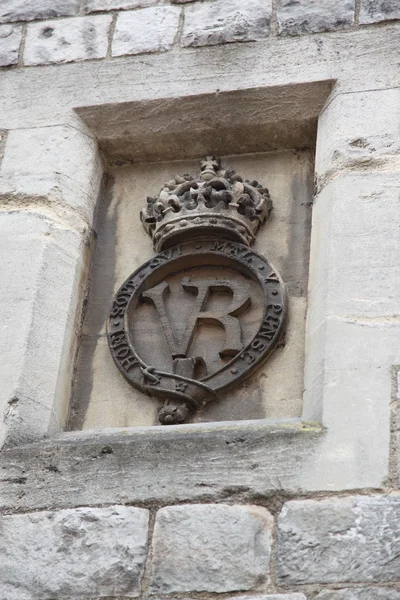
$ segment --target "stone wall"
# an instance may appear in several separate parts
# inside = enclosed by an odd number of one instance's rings
[[[0,10],[0,66],[28,66],[70,62],[156,52],[175,51],[182,47],[197,47],[244,42],[256,42],[275,36],[282,37],[351,29],[386,21],[400,19],[400,8],[397,0],[321,0],[315,3],[308,0],[245,0],[211,0],[205,1],[181,0],[70,0],[66,2],[49,0],[3,0]]]
[[[1,535],[0,597],[5,600],[120,598],[174,597],[193,598],[230,598],[231,593],[248,593],[238,598],[272,600],[399,600],[400,506],[399,494],[294,500],[265,506],[250,504],[184,504],[151,509],[128,506],[89,507],[4,516],[0,518]]]

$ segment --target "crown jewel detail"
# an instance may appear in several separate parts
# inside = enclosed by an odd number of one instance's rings
[[[155,250],[159,251],[176,243],[182,235],[196,237],[213,234],[237,240],[249,246],[253,243],[258,229],[267,219],[272,208],[272,203],[268,190],[256,181],[243,180],[233,169],[224,169],[219,158],[208,155],[201,163],[200,175],[196,177],[186,174],[182,176],[176,175],[166,183],[157,197],[147,197],[147,205],[140,214],[143,225],[153,240]]]

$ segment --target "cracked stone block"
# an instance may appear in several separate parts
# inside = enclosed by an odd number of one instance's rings
[[[196,591],[221,592],[252,589],[268,580],[273,524],[273,518],[266,509],[254,506],[233,506],[232,505],[187,505],[167,507],[158,511],[156,519],[153,542],[153,559],[151,583],[151,593],[192,592]]]
[[[217,45],[234,42],[245,42],[262,40],[268,37],[270,32],[271,6],[271,0],[232,0],[215,0],[212,2],[196,3],[185,8],[185,19],[181,42],[184,47],[197,47],[211,45]]]
[[[108,34],[112,19],[112,15],[99,15],[41,22],[29,25],[24,50],[24,63],[29,66],[53,63],[62,63],[103,58],[107,55],[108,39]]]
[[[82,600],[100,596],[132,598],[139,595],[141,579],[147,554],[148,510],[121,506],[112,506],[105,508],[82,508],[7,516],[0,517],[0,553],[2,557],[0,564],[0,597],[9,600],[41,600],[78,598]]]
[[[112,46],[112,56],[116,56],[131,55],[169,50],[173,44],[178,30],[179,20],[181,10],[179,7],[167,6],[148,8],[130,12],[123,12],[118,15]]]
[[[53,18],[63,16],[72,16],[78,14],[80,6],[80,0],[1,0],[0,5],[0,23],[20,21],[30,21],[40,19]]]
[[[385,582],[398,581],[400,569],[400,495],[388,496],[357,496],[316,501],[312,500],[292,501],[285,504],[278,521],[277,575],[279,584],[286,585],[312,584]],[[352,600],[352,596],[345,596],[346,600]]]
[[[361,4],[359,20],[360,24],[368,24],[383,21],[400,19],[400,4],[399,0],[361,0]]]
[[[14,65],[18,63],[18,56],[19,48],[22,36],[22,26],[0,25],[0,67]]]
[[[86,5],[86,12],[90,13],[98,11],[119,10],[133,9],[137,8],[141,8],[153,6],[159,4],[159,0],[87,0]]]
[[[400,600],[400,590],[388,588],[378,588],[375,587],[371,588],[350,588],[339,590],[323,590],[316,598],[316,600]]]
[[[279,0],[277,16],[278,20],[278,31],[280,35],[298,35],[321,32],[338,30],[351,26],[354,22],[355,0],[345,0],[338,2],[338,0]]]

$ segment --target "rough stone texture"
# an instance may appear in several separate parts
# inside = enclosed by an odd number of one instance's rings
[[[135,163],[167,161],[179,159],[185,160],[206,155],[211,146],[218,156],[250,154],[297,147],[312,147],[315,143],[317,119],[331,91],[331,83],[328,79],[305,84],[264,87],[191,96],[136,102],[125,102],[122,107],[118,101],[85,107],[77,107],[76,111],[95,135],[111,162],[125,160]],[[196,54],[196,52],[183,52],[178,61],[184,56]],[[227,52],[235,46],[229,45],[221,48]],[[197,52],[214,52],[218,47]],[[153,59],[155,55],[148,55],[146,62]],[[158,54],[158,58],[166,58],[164,54]],[[214,135],[218,128],[218,136]]]
[[[393,365],[400,364],[400,350],[397,340],[400,333],[400,321],[398,317],[399,287],[397,283],[400,272],[399,258],[400,244],[397,234],[400,224],[399,203],[399,181],[396,173],[383,170],[368,173],[356,172],[337,175],[314,200],[309,285],[305,375],[304,416],[306,420],[321,420],[335,435],[325,441],[324,453],[335,453],[351,481],[363,460],[362,472],[369,471],[369,465],[381,463],[382,480],[388,476],[390,429],[391,374]]]
[[[93,213],[98,197],[102,174],[102,164],[95,140],[72,126],[56,126],[30,129],[18,129],[9,132],[4,158],[0,170],[0,195],[23,195],[27,197],[37,197],[48,198],[48,203],[59,209],[62,217],[74,220],[81,219],[85,224],[92,225]]]
[[[73,116],[73,109],[85,107],[89,111],[100,106],[109,106],[109,119],[99,118],[94,123],[101,136],[105,129],[111,129],[110,122],[117,121],[121,134],[121,143],[127,143],[131,135],[131,130],[125,138],[121,122],[126,117],[125,108],[132,106],[132,119],[136,120],[135,108],[147,104],[148,112],[138,117],[149,121],[138,129],[148,134],[161,109],[164,115],[168,114],[164,107],[174,102],[181,115],[197,118],[196,107],[205,97],[209,104],[208,117],[216,114],[227,123],[226,110],[234,109],[235,120],[231,124],[231,138],[241,140],[235,147],[231,140],[227,146],[229,154],[242,152],[246,119],[241,116],[239,130],[236,129],[237,102],[248,103],[244,92],[249,91],[250,98],[260,92],[259,119],[264,124],[267,114],[272,130],[264,139],[264,145],[245,152],[257,152],[274,149],[275,139],[299,140],[298,144],[283,147],[301,147],[302,136],[297,136],[298,123],[319,113],[315,98],[315,86],[324,84],[327,94],[336,80],[333,95],[366,90],[398,87],[398,47],[400,43],[400,24],[389,23],[381,27],[362,28],[351,33],[352,44],[348,44],[349,32],[335,32],[323,36],[323,49],[317,36],[288,37],[277,40],[272,37],[256,44],[232,44],[176,54],[164,53],[149,54],[146,58],[146,69],[143,68],[143,56],[123,57],[115,61],[84,61],[70,64],[61,71],[55,68],[37,69],[3,70],[0,91],[0,128],[9,129],[24,127],[46,126],[70,122]],[[185,152],[173,158],[186,158],[194,141],[209,152],[206,135],[219,144],[219,139],[210,135],[220,123],[216,119],[208,129],[204,124],[200,134],[191,134]],[[292,93],[301,84],[306,86],[306,94],[311,93],[311,110],[307,109],[306,96],[296,105]],[[169,137],[165,136],[160,141],[156,160],[170,160]],[[230,100],[222,114],[217,114],[221,106],[219,100],[223,93],[230,93]],[[252,123],[257,123],[256,104],[251,111]],[[218,66],[218,81],[216,82],[211,64]],[[307,145],[314,143],[309,131],[306,140]],[[51,89],[52,94],[44,94],[43,89]],[[183,73],[190,75],[190,85],[185,77]],[[182,112],[181,103],[187,108],[187,113]],[[291,100],[287,105],[286,98],[289,93]],[[136,142],[142,145],[139,133]],[[157,111],[150,111],[155,104]],[[239,102],[235,92],[240,94]]]
[[[265,508],[253,506],[201,505],[184,505],[164,508],[157,512],[153,541],[153,560],[151,584],[152,593],[188,592],[199,591],[222,592],[253,589],[268,579],[273,518]]]
[[[359,93],[338,95],[321,114],[319,120],[319,127],[323,135],[318,136],[315,169],[316,169],[318,188],[321,189],[331,178],[337,178],[338,174],[343,175],[365,170],[366,166],[372,170],[394,171],[400,168],[400,138],[397,125],[400,121],[400,89],[387,89]],[[375,110],[378,105],[380,110]]]
[[[355,0],[320,0],[316,1],[312,0],[278,0],[278,31],[280,35],[299,35],[303,34],[338,30],[352,25],[354,22]]]
[[[361,4],[359,20],[360,24],[366,24],[389,20],[400,19],[400,4],[398,0],[361,0]]]
[[[0,338],[1,370],[0,409],[0,445],[21,443],[60,431],[64,427],[68,411],[68,403],[71,390],[71,374],[78,326],[79,310],[84,291],[84,282],[81,278],[87,275],[88,260],[85,256],[86,249],[84,236],[78,231],[68,228],[65,223],[51,217],[51,211],[46,210],[43,199],[39,197],[24,201],[10,196],[6,200],[10,213],[3,208],[0,214],[1,254],[4,258],[0,263],[0,276],[2,283],[0,294],[0,309],[2,317],[2,334]],[[18,201],[22,204],[19,210]]]
[[[283,585],[319,583],[382,582],[398,581],[400,568],[400,495],[390,496],[359,496],[318,501],[309,500],[288,502],[284,506],[278,521],[278,564],[277,571],[278,581]]]
[[[279,490],[320,489],[332,481],[332,475],[322,476],[331,469],[331,462],[318,468],[315,457],[319,457],[323,441],[319,431],[294,422],[273,425],[253,422],[239,424],[198,424],[172,428],[159,427],[73,432],[29,446],[8,449],[0,455],[0,507],[26,509],[57,507],[58,499],[63,498],[64,507],[100,504],[156,502],[164,504],[188,501],[200,502],[207,498],[217,499],[270,496]],[[339,472],[337,487],[343,490],[343,480],[352,486],[355,482]],[[103,448],[111,448],[112,452],[103,452]],[[57,471],[50,466],[57,466]]]
[[[373,587],[371,588],[350,588],[339,590],[323,590],[316,598],[316,600],[400,600],[400,588],[399,590],[388,588],[379,588]]]
[[[20,26],[0,25],[0,67],[5,66],[14,65],[18,63],[18,55],[22,34],[22,29]]]
[[[397,402],[397,406],[395,408],[395,414],[397,434],[397,469],[398,485],[400,488],[400,369],[396,375],[396,393],[395,398]]]
[[[147,8],[140,10],[120,13],[117,18],[116,26],[112,44],[112,55],[117,56],[146,53],[147,52],[167,51],[172,45],[178,29],[179,17],[181,11],[179,7],[166,6],[161,7]]]
[[[65,426],[80,313],[90,255],[91,225],[94,207],[98,197],[102,168],[95,141],[73,127],[50,127],[9,131],[0,172],[0,198],[3,253],[9,258],[1,262],[1,279],[4,283],[0,296],[1,308],[6,323],[0,343],[3,355],[8,358],[2,363],[1,412],[2,416],[0,443],[23,443],[59,431]]]
[[[41,19],[52,18],[62,16],[71,16],[75,15],[79,12],[80,0],[1,0],[0,5],[0,23],[19,21],[29,21],[37,19]]]
[[[28,26],[24,52],[24,62],[27,66],[54,63],[59,63],[104,58],[107,52],[108,42],[107,37],[112,18],[110,14],[90,17],[80,17],[32,24]]]
[[[43,512],[1,517],[0,522],[0,548],[2,559],[0,565],[0,597],[9,600],[65,599],[77,598],[81,600],[100,596],[123,596],[127,598],[137,597],[140,590],[140,582],[147,553],[148,510],[138,508],[113,506],[106,508],[82,508],[52,512]]]
[[[245,0],[231,0],[227,6],[226,0],[215,0],[211,2],[198,3],[185,7],[185,19],[181,42],[183,46],[190,47],[225,44],[231,42],[244,42],[260,40],[267,38],[269,34],[269,26],[271,15],[271,0]]]
[[[159,4],[161,0],[86,0],[85,12],[90,13],[99,11],[118,10],[141,8],[152,6]]]
[[[288,594],[282,594],[262,595],[240,596],[235,596],[226,600],[307,600],[303,593],[290,593]]]
[[[1,163],[4,156],[5,144],[6,144],[7,134],[8,132],[5,130],[0,130],[0,166],[1,168]]]

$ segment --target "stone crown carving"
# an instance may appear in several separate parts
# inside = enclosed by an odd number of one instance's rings
[[[234,170],[222,168],[220,159],[215,157],[207,157],[201,164],[201,172],[197,178],[190,175],[176,176],[165,184],[157,197],[147,197],[147,206],[141,210],[141,219],[145,229],[152,238],[155,250],[159,251],[179,242],[180,238],[197,237],[213,234],[241,242],[249,246],[254,242],[256,233],[260,225],[266,221],[272,208],[272,204],[268,190],[256,181],[243,180]]]

